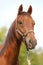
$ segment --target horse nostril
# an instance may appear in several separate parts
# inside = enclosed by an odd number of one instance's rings
[[[30,38],[29,43],[32,43],[32,40]]]

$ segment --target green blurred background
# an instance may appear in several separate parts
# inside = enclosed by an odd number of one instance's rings
[[[35,49],[31,51],[30,52],[30,57],[31,65],[43,65],[43,50],[40,46],[40,48]],[[26,48],[24,44],[25,43],[22,43],[19,56],[19,61],[20,65],[28,65],[27,62],[27,57]],[[1,29],[0,27],[0,44],[3,44],[5,40],[7,32],[7,28],[6,27],[2,27]]]

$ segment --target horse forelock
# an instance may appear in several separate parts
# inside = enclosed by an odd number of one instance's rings
[[[19,14],[17,15],[25,15],[30,16],[30,14],[24,11]]]

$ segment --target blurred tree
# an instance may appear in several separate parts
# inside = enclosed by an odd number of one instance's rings
[[[43,53],[42,51],[39,55],[39,57],[40,65],[43,65]]]
[[[37,53],[31,52],[30,51],[30,55],[31,65],[40,65],[39,60]]]
[[[3,43],[5,39],[6,34],[5,36],[5,34],[7,30],[7,28],[6,27],[2,27],[1,29],[0,27],[0,43]]]

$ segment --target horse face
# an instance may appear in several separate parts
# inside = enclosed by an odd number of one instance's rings
[[[35,48],[35,47],[37,43],[36,39],[34,35],[34,27],[35,23],[32,17],[30,16],[32,12],[32,7],[30,6],[27,12],[22,12],[22,8],[23,10],[22,6],[22,4],[19,9],[17,21],[17,26],[19,31],[17,32],[22,33],[19,35],[21,35],[25,43],[27,50]]]

